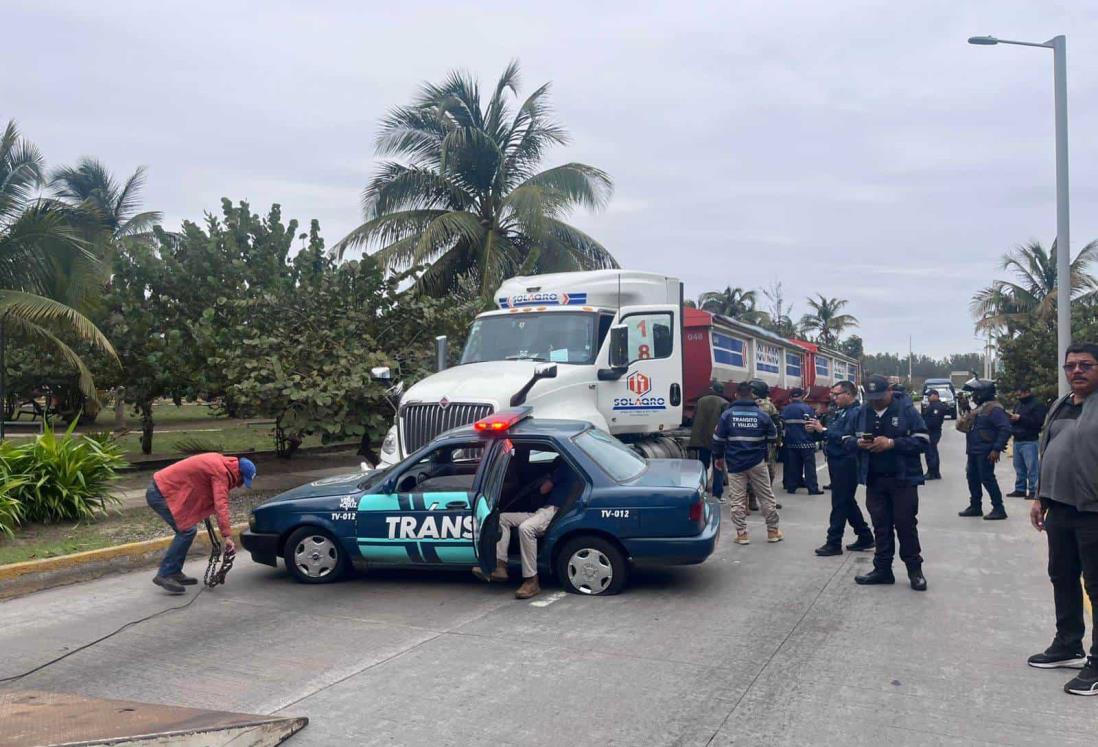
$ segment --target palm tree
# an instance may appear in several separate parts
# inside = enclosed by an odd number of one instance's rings
[[[150,236],[153,225],[161,221],[162,213],[155,211],[138,212],[140,197],[145,181],[145,168],[140,166],[125,182],[119,183],[102,163],[94,159],[83,158],[73,167],[63,167],[54,171],[51,178],[51,186],[55,196],[75,210],[74,220],[85,230],[105,231],[115,240],[130,237]]]
[[[702,293],[697,302],[697,307],[711,313],[736,318],[748,323],[757,324],[764,320],[765,312],[757,308],[757,292],[753,290],[745,290],[739,287],[733,288],[729,286],[722,291],[713,291]]]
[[[1057,297],[1056,242],[1052,243],[1051,250],[1047,252],[1040,242],[1032,241],[1005,254],[1001,261],[1001,269],[1011,271],[1016,280],[997,280],[974,295],[969,306],[977,321],[976,330],[1004,331],[1008,333],[1013,326],[1032,317],[1049,322],[1054,317]],[[1098,241],[1092,241],[1083,248],[1072,261],[1070,270],[1072,298],[1083,303],[1092,303],[1098,300],[1098,281],[1086,271],[1098,257]]]
[[[608,175],[595,167],[573,162],[538,171],[546,149],[569,142],[564,128],[552,118],[547,99],[549,84],[539,87],[513,111],[519,83],[519,67],[514,61],[505,70],[483,108],[478,83],[465,73],[452,72],[442,85],[425,84],[412,105],[395,108],[383,119],[376,154],[403,159],[383,161],[363,195],[364,222],[333,248],[340,257],[354,247],[376,248],[375,256],[391,270],[402,270],[430,263],[418,278],[419,287],[438,296],[449,292],[463,275],[473,275],[482,296],[488,296],[502,278],[517,274],[618,267],[616,261],[598,241],[563,220],[576,207],[599,209],[607,203],[613,187]]]
[[[846,299],[832,298],[827,298],[821,294],[817,294],[817,299],[809,298],[805,300],[813,312],[803,315],[799,325],[803,331],[810,334],[815,333],[817,342],[822,345],[833,346],[837,343],[839,337],[846,329],[860,325],[857,318],[852,315],[839,313],[848,303]]]
[[[116,358],[112,345],[90,320],[74,308],[46,295],[63,268],[80,268],[85,272],[97,271],[98,260],[72,228],[65,210],[55,202],[37,198],[36,193],[43,185],[43,159],[38,149],[21,137],[14,121],[10,121],[0,137],[0,354],[7,334],[12,332],[52,347],[80,372],[80,389],[88,396],[95,397],[94,383],[90,372],[80,356],[57,335],[66,333],[96,346]],[[0,378],[4,366],[0,360]]]

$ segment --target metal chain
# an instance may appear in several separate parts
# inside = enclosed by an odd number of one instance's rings
[[[205,523],[211,547],[207,568],[204,575],[204,583],[206,587],[212,588],[225,583],[226,577],[232,567],[235,557],[235,552],[227,550],[222,551],[222,544],[215,534],[211,521],[207,518]]]

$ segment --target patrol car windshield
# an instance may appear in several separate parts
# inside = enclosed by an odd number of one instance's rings
[[[619,482],[628,480],[640,474],[646,468],[646,461],[616,438],[600,430],[592,429],[578,435],[573,442],[599,465],[612,479]]]
[[[528,360],[576,364],[592,364],[609,323],[610,316],[605,315],[606,323],[600,325],[600,315],[592,312],[520,312],[514,314],[487,316],[474,320],[461,360],[461,364],[507,360]]]

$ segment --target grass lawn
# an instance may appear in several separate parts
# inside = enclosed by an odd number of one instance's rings
[[[171,531],[157,515],[147,508],[133,508],[108,514],[93,521],[50,524],[35,524],[21,527],[14,538],[0,537],[0,565],[59,556],[132,542],[171,536]],[[246,521],[250,510],[272,494],[259,491],[234,495],[229,504],[233,524]],[[199,532],[205,532],[204,525],[199,525]]]
[[[248,421],[215,415],[212,406],[196,403],[185,403],[178,407],[170,402],[164,401],[154,404],[154,421],[153,454],[143,455],[140,450],[140,418],[133,415],[128,409],[126,425],[131,431],[117,439],[130,462],[151,458],[182,457],[194,451],[181,451],[181,445],[201,446],[200,451],[218,451],[231,453],[251,451],[275,451],[273,425],[260,419]],[[114,423],[113,410],[103,410],[94,425],[78,429],[90,432],[112,429]],[[307,436],[301,446],[310,447],[322,445],[320,436]]]

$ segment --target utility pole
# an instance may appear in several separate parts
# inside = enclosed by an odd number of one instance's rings
[[[908,382],[908,386],[912,386],[913,372],[913,356],[912,337],[909,333],[909,339]]]

